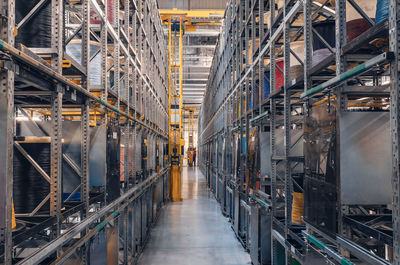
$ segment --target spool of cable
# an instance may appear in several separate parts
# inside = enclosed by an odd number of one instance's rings
[[[377,0],[376,15],[375,24],[378,24],[387,18],[388,18],[389,12],[389,4],[390,6],[389,0]]]
[[[312,64],[312,68],[313,67],[317,65],[322,61],[332,54],[332,52],[327,48],[323,49],[320,49],[313,52]]]
[[[95,54],[95,57],[90,61],[89,66],[89,74],[90,86],[101,86],[101,52],[97,52],[100,48],[100,43],[93,41],[91,41],[89,47],[90,45],[90,55],[91,59]],[[82,56],[82,40],[72,40],[66,47],[66,53],[74,59],[77,63],[81,64]]]
[[[296,225],[303,225],[304,223],[301,218],[304,214],[304,193],[298,192],[293,192],[292,212],[292,223]]]
[[[34,16],[21,27],[19,28],[18,33],[16,37],[16,43],[20,43],[28,47],[39,48],[51,48],[51,1],[47,1],[37,12]],[[41,0],[15,0],[15,18],[17,23],[19,23],[37,4]]]
[[[336,48],[335,27],[335,20],[326,20],[324,21],[313,23],[313,27],[318,33],[332,48]],[[332,53],[322,41],[318,38],[316,34],[313,34],[313,50],[312,67],[316,66],[319,63],[332,54]]]
[[[38,171],[16,147],[14,150],[13,169],[14,173],[13,180],[13,196],[15,212],[17,214],[22,214],[31,213],[46,197],[50,192],[50,185]],[[21,147],[25,150],[28,155],[32,157],[39,166],[50,176],[50,143],[20,143]],[[49,214],[49,202],[47,202],[39,209],[38,214]]]
[[[284,62],[283,58],[278,58],[280,59],[276,59],[275,77],[275,89],[277,90],[282,87],[284,86]]]
[[[357,10],[348,3],[346,6],[346,14],[347,36],[347,42],[351,41],[360,35],[372,26],[360,15]],[[376,5],[377,7],[376,1],[356,0],[356,4],[363,10],[365,14],[373,20],[375,19],[376,11]]]
[[[324,20],[326,21],[322,21],[314,23],[313,24],[313,28],[333,49],[336,45],[335,28],[335,21],[333,20]],[[319,39],[315,33],[313,35],[313,49],[314,51],[327,48],[325,44]]]

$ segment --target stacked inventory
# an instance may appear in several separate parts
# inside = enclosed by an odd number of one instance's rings
[[[166,43],[156,1],[149,0],[127,1],[106,0],[33,1],[7,0],[0,3],[0,47],[1,111],[1,145],[0,240],[0,263],[9,264],[18,262],[22,264],[78,262],[96,264],[117,264],[119,260],[127,264],[137,259],[149,234],[149,230],[167,196],[167,162],[164,158],[168,141],[168,92]]]
[[[398,38],[397,1],[370,1],[339,0],[273,1],[254,0],[238,1],[232,0],[227,4],[225,19],[213,62],[207,90],[200,114],[199,127],[200,165],[225,214],[231,219],[235,233],[249,251],[254,264],[396,264],[400,263],[398,236],[398,110]]]

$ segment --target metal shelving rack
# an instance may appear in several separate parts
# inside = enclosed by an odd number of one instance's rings
[[[15,46],[15,39],[19,28],[29,24],[32,17],[38,13],[46,1],[39,1],[23,20],[16,22],[15,13],[16,0],[7,0],[0,3],[0,46],[1,106],[0,115],[2,136],[0,142],[2,152],[0,180],[0,247],[1,264],[33,264],[44,260],[58,263],[77,259],[86,265],[92,258],[90,250],[95,238],[100,238],[104,231],[115,231],[117,238],[105,237],[110,242],[114,239],[115,256],[106,258],[102,262],[112,261],[116,264],[133,264],[138,257],[147,239],[149,229],[154,221],[159,209],[166,200],[168,191],[167,162],[163,157],[168,139],[168,126],[167,47],[156,1],[149,0],[101,1],[92,0],[48,1],[51,8],[51,47],[45,48]],[[50,202],[50,211],[47,217],[39,216],[34,212],[20,220],[30,224],[21,231],[11,231],[12,215],[13,160],[14,149],[20,139],[16,139],[15,116],[24,115],[33,124],[29,114],[44,117],[50,124],[51,167],[49,176],[50,193],[46,201]],[[104,179],[112,176],[118,178],[118,189],[111,190],[107,182],[98,190],[93,190],[89,183],[90,173],[89,157],[90,149],[90,128],[104,126],[113,130],[111,138],[119,137],[125,147],[123,151],[124,164],[105,173]],[[80,164],[69,161],[69,165],[79,174],[80,183],[72,193],[80,192],[80,200],[72,203],[63,199],[62,183],[63,179],[62,166],[67,156],[63,152],[63,126],[69,119],[80,121],[81,147]],[[99,48],[94,55],[101,53],[101,85],[91,85],[89,74],[93,57],[90,50],[91,41],[97,41]],[[66,52],[65,47],[76,38],[81,44],[81,62],[77,62]],[[111,88],[109,78],[112,73],[112,67],[115,74],[114,83]],[[111,191],[118,194],[116,199],[109,199]],[[146,151],[141,150],[140,141],[145,141]],[[123,170],[124,179],[120,182],[120,166]],[[30,162],[35,165],[35,157],[30,157]],[[119,227],[125,232],[119,233]],[[34,242],[34,246],[27,241]]]
[[[263,253],[268,246],[256,245],[260,253],[253,254],[254,244],[259,244],[260,240],[251,236],[254,224],[245,220],[249,214],[248,207],[260,209],[270,216],[272,226],[270,235],[272,247],[268,255],[273,264],[292,264],[292,257],[300,264],[399,264],[398,221],[398,107],[398,29],[397,14],[399,9],[397,1],[390,1],[389,18],[377,24],[370,20],[371,28],[347,43],[346,36],[346,7],[353,6],[368,21],[364,11],[358,7],[356,1],[339,0],[335,1],[270,1],[253,0],[241,1],[232,0],[227,4],[224,23],[217,46],[199,120],[200,166],[211,184],[215,165],[210,162],[210,158],[215,155],[215,145],[225,141],[223,157],[223,171],[225,200],[221,200],[221,209],[231,220],[236,234],[250,253],[254,264],[269,264],[268,258],[263,260]],[[392,147],[393,157],[392,193],[393,197],[391,208],[384,205],[346,204],[339,199],[343,192],[340,187],[341,174],[340,167],[341,154],[346,154],[347,150],[340,150],[340,140],[347,135],[341,130],[339,122],[346,113],[389,113],[392,140],[386,144]],[[328,110],[335,110],[336,159],[339,163],[334,172],[338,182],[336,191],[338,199],[335,203],[337,211],[337,233],[330,234],[316,226],[305,217],[305,225],[292,225],[293,188],[299,186],[293,178],[297,174],[310,176],[306,163],[311,158],[302,147],[300,155],[295,145],[306,140],[304,133],[314,106],[325,105]],[[259,178],[260,188],[255,190],[246,184],[250,168],[249,159],[250,133],[255,130],[260,135],[266,131],[269,135],[270,173]],[[333,52],[317,64],[313,64],[313,37],[327,43],[313,27],[314,22],[326,19],[336,20],[336,47],[326,47]],[[275,89],[278,56],[284,63],[284,84],[280,89]],[[304,58],[297,57],[290,45],[295,40],[304,40]],[[294,57],[303,67],[303,73],[297,76],[291,76],[290,66]],[[264,95],[264,71],[270,71],[270,95]],[[277,247],[278,242],[285,250],[284,260]],[[364,242],[377,242],[375,249]],[[384,41],[380,47],[374,43],[378,39]],[[369,103],[360,108],[365,97]],[[383,245],[386,249],[386,261],[384,256]],[[267,26],[264,18],[270,19]],[[259,149],[259,153],[268,151]],[[268,10],[270,15],[264,16]],[[332,71],[333,64],[337,68]],[[383,230],[382,223],[387,227]]]

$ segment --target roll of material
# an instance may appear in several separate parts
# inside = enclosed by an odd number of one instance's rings
[[[365,19],[361,18],[359,19],[357,19],[346,22],[347,30],[347,42],[350,42],[359,36],[366,31],[371,28],[371,26]]]
[[[268,71],[269,72],[265,72],[264,77],[264,93],[263,98],[266,99],[267,99],[271,91],[270,88],[270,72]]]
[[[304,74],[304,67],[301,65],[294,65],[296,66],[291,66],[290,69],[290,79],[292,80],[297,78]]]
[[[47,1],[37,12],[33,17],[18,30],[18,34],[15,39],[16,43],[20,43],[28,47],[33,48],[51,48],[51,1]],[[40,0],[15,0],[15,17],[17,24],[37,5]]]
[[[115,13],[114,10],[115,10],[114,5],[114,0],[107,0],[107,16],[109,23],[114,24]],[[101,20],[99,18],[97,13],[93,10],[90,11],[91,16],[90,21],[91,24],[100,24],[101,22]]]
[[[296,41],[290,43],[290,47],[291,49],[301,61],[304,61],[304,41]],[[301,63],[291,52],[290,54],[290,66],[292,67],[301,65]]]
[[[293,192],[292,212],[292,223],[296,225],[302,225],[305,223],[302,221],[302,217],[304,214],[304,193],[297,192]]]
[[[276,4],[278,9],[282,8],[284,5],[284,0],[276,0],[275,3]]]
[[[277,90],[282,87],[284,86],[284,62],[283,58],[279,58],[281,59],[276,60],[276,67],[277,65],[275,72],[275,89]],[[277,68],[279,67],[280,69]]]
[[[100,43],[92,41],[90,43],[90,57],[96,56],[89,62],[89,76],[90,86],[101,86],[101,52],[96,53],[100,48]],[[66,47],[66,53],[74,59],[77,63],[81,64],[82,56],[82,40],[72,40]]]
[[[347,35],[347,42],[351,41],[360,35],[371,27],[371,26],[358,12],[351,4],[346,4],[346,13]],[[375,19],[377,5],[376,1],[355,0],[356,4],[363,10],[365,14],[373,20]]]
[[[389,7],[390,3],[389,0],[377,0],[376,15],[375,24],[378,24],[387,18],[388,18],[389,14]]]
[[[284,63],[283,58],[278,58],[276,59],[275,78],[275,90],[277,90],[284,85],[284,73],[279,70],[278,67],[282,69],[283,72],[284,70]],[[266,71],[264,75],[264,99],[268,98],[269,94],[271,93],[270,78],[270,71]]]
[[[313,52],[312,63],[312,67],[315,67],[317,65],[322,61],[332,54],[332,52],[327,48],[323,49],[316,50]]]
[[[336,47],[335,25],[335,20],[327,20],[325,21],[317,22],[313,24],[313,27],[318,33],[332,48]],[[327,48],[327,46],[315,35],[317,34],[313,34],[313,49],[314,51]]]
[[[14,149],[13,170],[13,197],[15,213],[18,214],[22,214],[31,213],[46,197],[50,192],[50,185],[38,171],[34,167],[21,153],[17,148]],[[30,156],[34,158],[37,164],[50,176],[50,143],[21,143],[20,145]],[[49,201],[47,201],[41,209],[36,213],[41,214],[49,214]]]
[[[275,77],[275,90],[279,90],[280,88],[284,86],[284,62],[283,58],[277,58],[276,60]],[[304,67],[302,65],[296,64],[290,67],[290,78],[293,79],[297,78],[301,75],[302,75],[304,71]],[[271,93],[270,76],[270,71],[266,71],[264,75],[264,99],[268,98],[269,94]],[[297,60],[298,59],[293,58],[293,60]],[[291,60],[291,65],[292,63],[292,58]],[[301,59],[303,58],[299,56]]]

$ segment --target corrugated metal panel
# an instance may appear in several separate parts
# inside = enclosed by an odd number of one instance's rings
[[[228,0],[200,0],[202,1],[196,0],[158,0],[159,5],[160,9],[170,9],[175,8],[185,10],[192,9],[225,9],[227,1]]]

